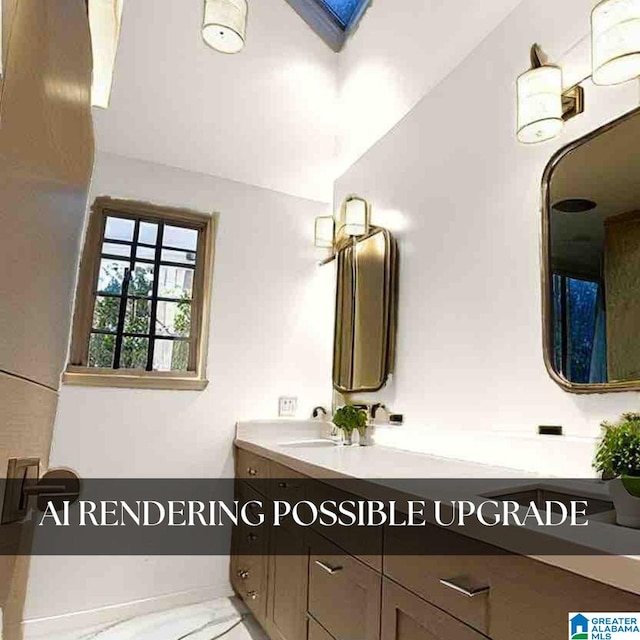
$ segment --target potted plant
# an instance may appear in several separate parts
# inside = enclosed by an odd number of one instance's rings
[[[367,411],[351,405],[347,405],[337,409],[333,417],[333,422],[343,433],[343,443],[351,446],[353,433],[356,429],[360,433],[361,439],[363,443],[367,425]]]
[[[640,413],[625,413],[617,424],[611,424],[606,422],[602,423],[604,434],[597,450],[594,467],[606,477],[614,478],[609,482],[610,494],[615,506],[617,523],[623,526],[635,528],[640,528]]]

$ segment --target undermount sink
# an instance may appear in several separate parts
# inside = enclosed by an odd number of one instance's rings
[[[527,507],[533,502],[540,508],[544,508],[547,501],[559,502],[569,507],[570,501],[585,500],[589,503],[586,508],[586,515],[590,516],[611,511],[614,505],[608,501],[589,497],[550,490],[545,487],[538,487],[525,491],[512,492],[495,495],[485,496],[498,501],[514,501],[523,507]],[[556,511],[558,507],[553,505],[551,510]]]
[[[308,440],[303,440],[280,443],[279,446],[285,448],[314,448],[335,447],[336,445],[333,441],[325,439],[312,439]]]

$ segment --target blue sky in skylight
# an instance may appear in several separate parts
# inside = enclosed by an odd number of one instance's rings
[[[348,28],[352,26],[352,20],[356,17],[358,10],[362,5],[366,4],[368,0],[320,0],[321,3],[327,6],[340,22],[344,28]]]

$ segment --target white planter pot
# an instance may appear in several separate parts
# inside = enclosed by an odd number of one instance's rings
[[[609,482],[609,489],[610,495],[615,507],[617,524],[627,527],[640,529],[640,498],[631,495],[624,486],[621,479],[617,478]]]

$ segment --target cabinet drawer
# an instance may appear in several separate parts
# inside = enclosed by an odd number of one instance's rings
[[[382,640],[485,640],[485,636],[479,633],[403,588],[385,578],[383,586]]]
[[[233,586],[259,621],[263,624],[266,618],[267,586],[267,567],[269,544],[269,529],[268,524],[252,527],[242,522],[233,530],[232,541],[231,582]],[[264,503],[265,499],[248,485],[241,481],[236,483],[237,499],[242,502],[256,500]]]
[[[381,576],[372,569],[316,534],[310,532],[309,563],[309,582],[308,611],[330,634],[339,640],[377,640],[379,636],[381,593]]]
[[[567,616],[570,611],[640,611],[640,596],[621,591],[529,558],[508,554],[486,544],[435,526],[428,526],[417,529],[386,529],[385,534],[385,545],[395,550],[404,549],[412,555],[384,555],[384,574],[414,593],[495,640],[534,640],[563,637],[567,632]],[[489,586],[489,590],[472,597],[456,590],[455,585],[471,590]],[[433,549],[446,549],[448,555],[430,555]]]
[[[504,556],[496,559],[491,630],[491,637],[497,640],[538,640],[542,638],[566,637],[568,612],[611,611],[640,612],[640,597],[522,556]],[[605,565],[611,561],[606,557],[596,558],[583,558],[586,562],[597,560]]]
[[[496,576],[496,550],[488,545],[435,526],[428,525],[414,529],[386,528],[385,533],[385,548],[389,551],[384,557],[384,573],[398,583],[484,634],[489,634],[490,614],[494,597],[493,589]],[[447,549],[447,555],[431,555],[443,549]],[[398,552],[406,551],[407,555],[394,555],[393,551]]]
[[[241,504],[252,503],[247,513],[250,521],[259,522],[258,518],[261,513],[265,513],[265,520],[263,524],[257,526],[253,526],[240,519],[238,526],[234,527],[232,537],[232,554],[237,555],[245,555],[250,556],[267,555],[269,546],[269,521],[270,503],[249,485],[241,481],[236,483],[236,498]],[[253,503],[262,503],[262,510],[258,505]]]
[[[356,534],[353,527],[324,527],[320,525],[314,525],[313,529],[336,544],[347,552],[355,556],[378,571],[382,571],[382,557],[383,531],[382,527],[372,528],[358,528]],[[363,500],[363,498],[322,482],[312,482],[307,485],[308,498],[317,506],[325,501],[333,501],[339,503],[345,501],[356,501]],[[363,554],[363,550],[367,550],[367,554]]]
[[[267,593],[267,556],[233,556],[231,563],[231,580],[232,586],[261,624],[265,625],[266,615]]]
[[[236,477],[243,479],[250,484],[253,481],[267,480],[269,477],[269,460],[245,450],[236,448]],[[264,493],[265,485],[255,481],[252,486]]]
[[[334,640],[334,638],[319,624],[311,617],[308,622],[308,640]]]
[[[305,499],[305,483],[308,482],[303,475],[291,469],[270,460],[269,476],[271,481],[267,485],[268,496],[273,500],[280,500],[295,503]]]

